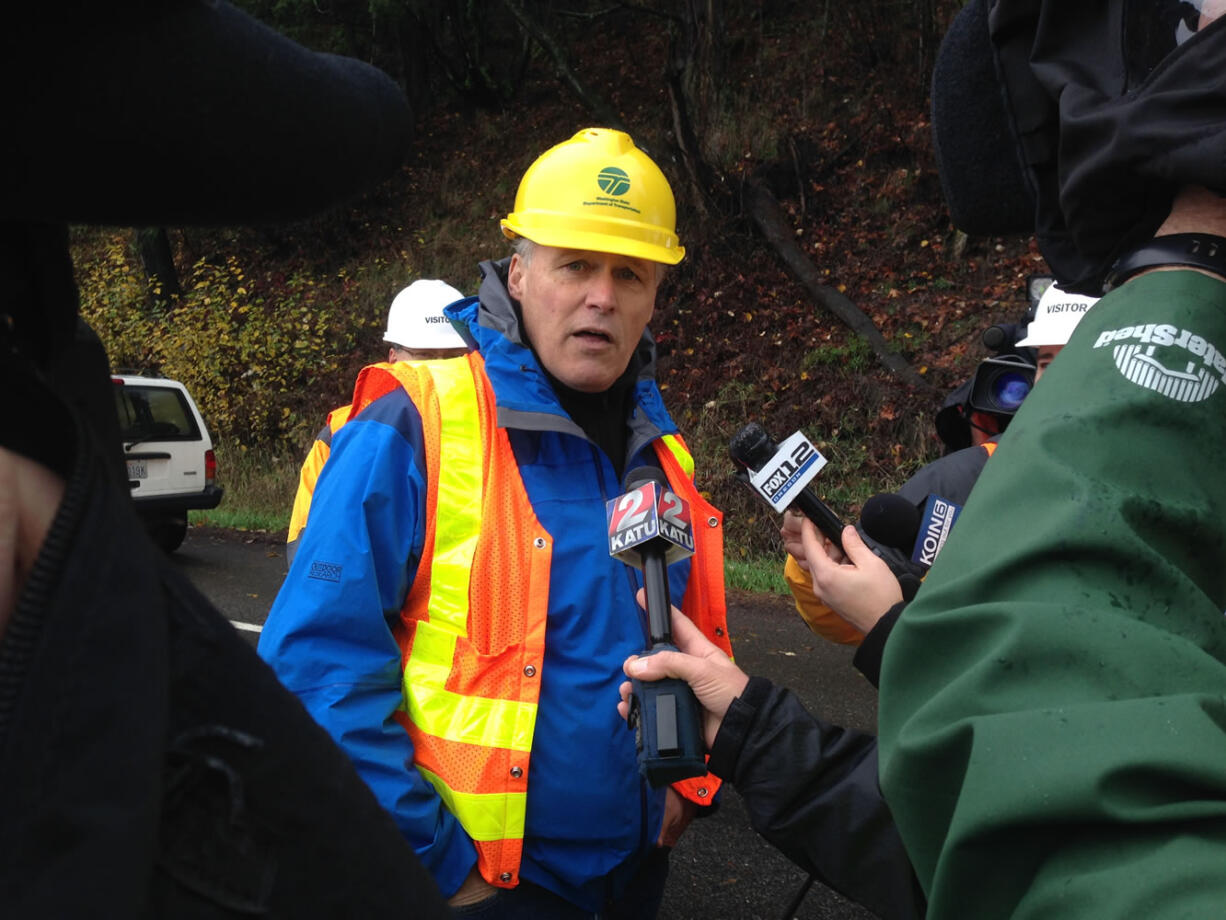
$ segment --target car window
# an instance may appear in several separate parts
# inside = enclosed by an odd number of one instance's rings
[[[177,389],[165,387],[147,387],[130,384],[114,386],[116,405],[122,439],[127,440],[133,439],[156,440],[199,440],[200,432],[183,393]]]

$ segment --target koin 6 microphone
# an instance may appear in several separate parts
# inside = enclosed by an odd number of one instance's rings
[[[666,650],[676,650],[671,637],[671,604],[667,573],[668,564],[694,553],[693,531],[686,503],[669,489],[660,471],[640,466],[626,475],[625,493],[606,504],[610,555],[643,570],[650,648],[640,654],[645,657]],[[668,678],[652,682],[633,679],[628,724],[634,730],[639,770],[651,786],[658,787],[707,772],[700,726],[700,709],[690,686],[680,679]]]
[[[935,495],[928,496],[922,509],[896,493],[883,493],[872,496],[866,501],[861,514],[861,524],[866,534],[881,543],[911,554],[911,561],[926,570],[932,565],[946,540],[961,511],[961,506]]]
[[[739,468],[734,474],[779,513],[792,505],[811,520],[821,532],[842,550],[841,536],[844,525],[834,513],[808,486],[827,461],[801,432],[796,432],[784,441],[782,445],[776,444],[758,423],[749,423],[735,435],[729,445],[731,457]]]

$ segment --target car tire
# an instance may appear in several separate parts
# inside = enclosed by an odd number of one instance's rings
[[[156,544],[165,552],[169,554],[178,549],[185,539],[187,528],[187,516],[183,515],[159,519],[151,529],[151,534]]]

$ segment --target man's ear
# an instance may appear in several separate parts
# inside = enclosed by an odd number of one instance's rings
[[[524,263],[519,253],[513,253],[508,269],[507,289],[512,298],[516,300],[522,300],[523,282],[525,271]]]

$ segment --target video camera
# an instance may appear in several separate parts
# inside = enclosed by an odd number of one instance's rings
[[[1032,349],[1018,347],[1014,344],[1024,338],[1028,324],[1033,320],[1037,304],[1054,279],[1047,275],[1030,275],[1026,281],[1027,310],[1020,322],[995,324],[982,333],[982,343],[993,355],[982,360],[971,378],[953,391],[945,401],[936,418],[937,431],[948,453],[972,445],[971,429],[973,413],[987,413],[996,419],[1000,431],[1004,431],[1012,417],[1034,385],[1034,354]]]

